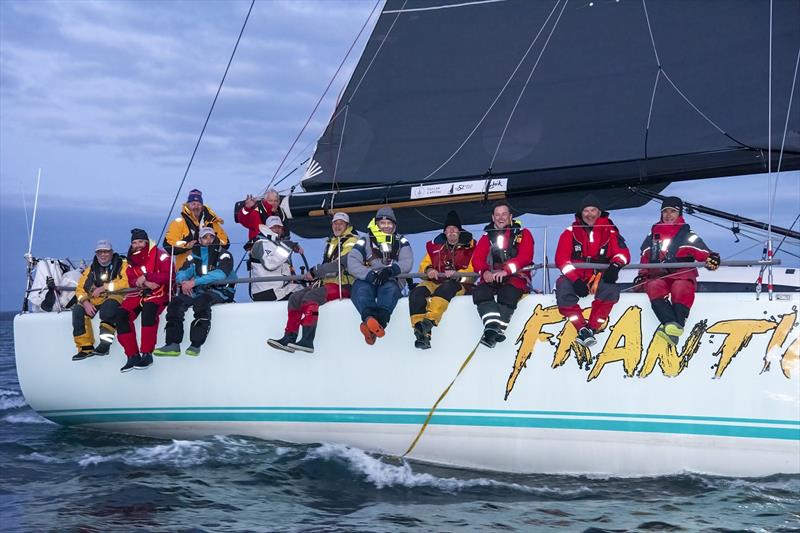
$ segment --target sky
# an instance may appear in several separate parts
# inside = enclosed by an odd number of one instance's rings
[[[36,257],[90,258],[97,238],[110,238],[119,252],[127,249],[130,227],[143,227],[156,239],[166,218],[250,4],[249,0],[213,1],[4,1],[0,1],[0,300],[0,310],[20,309],[25,281],[25,262],[37,171],[41,168],[41,188],[32,251]],[[233,220],[233,203],[247,194],[262,192],[373,8],[375,0],[257,1],[179,199],[179,206],[191,188],[202,189],[207,203],[224,218],[238,259],[246,233]],[[694,202],[765,220],[768,216],[768,177],[754,176],[670,184],[665,193],[683,196]],[[323,130],[376,18],[375,14],[284,168],[288,171],[312,153],[314,142]],[[800,171],[781,174],[773,214],[774,223],[788,227],[800,211]],[[737,245],[730,231],[692,218],[693,227],[726,256],[760,257],[760,246],[743,237]],[[612,218],[636,247],[658,214],[652,203],[644,208],[616,212]],[[559,232],[569,223],[569,216],[525,216],[521,220],[533,229],[540,251],[546,226],[550,257]],[[321,243],[305,243],[311,260],[321,255]],[[420,234],[411,238],[417,252],[432,234]],[[784,261],[797,265],[800,260],[786,254]],[[800,253],[796,245],[784,245],[794,254]]]

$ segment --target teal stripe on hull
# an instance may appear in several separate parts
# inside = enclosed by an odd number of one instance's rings
[[[436,414],[429,423],[433,425],[522,428],[613,431],[772,439],[800,441],[800,428],[787,428],[678,422],[660,422],[645,420],[614,420],[544,417],[496,416]],[[378,414],[350,412],[230,412],[193,410],[195,411],[171,412],[101,412],[78,414],[57,414],[45,411],[43,415],[58,423],[69,425],[86,424],[151,422],[283,422],[306,423],[339,423],[420,425],[424,422],[425,414],[404,414],[386,413]]]
[[[519,410],[463,409],[449,408],[439,408],[436,413],[447,413],[489,415],[526,415],[564,417],[588,417],[638,419],[648,419],[756,424],[793,425],[800,427],[800,420],[755,419],[751,418],[721,417],[685,415],[588,412]],[[371,413],[378,412],[426,413],[430,412],[428,408],[403,408],[387,407],[383,408],[367,407],[307,407],[297,406],[275,407],[256,406],[228,407],[204,407],[164,407],[150,408],[146,407],[82,409],[67,409],[38,411],[42,416],[49,417],[62,416],[68,414],[79,414],[100,412],[105,413],[134,412],[163,412],[184,411],[207,412],[221,411],[232,412],[252,411],[265,412],[292,412],[301,411],[324,412],[364,412]]]

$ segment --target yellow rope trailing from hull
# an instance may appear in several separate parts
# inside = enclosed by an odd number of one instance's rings
[[[408,448],[401,457],[402,459],[412,452],[425,431],[431,419],[439,405],[446,396],[460,375],[465,369],[473,357],[480,345],[479,341],[465,359],[453,379],[440,395],[439,397],[430,410],[425,420],[414,439]]]

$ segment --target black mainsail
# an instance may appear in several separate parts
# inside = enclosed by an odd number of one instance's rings
[[[781,170],[800,169],[800,113],[788,109],[800,40],[800,1],[775,1],[770,35],[770,3],[755,1],[673,1],[387,0],[373,33],[318,145],[302,185],[305,192],[292,194],[284,204],[293,219],[292,230],[306,237],[326,234],[332,210],[348,210],[358,226],[363,225],[381,203],[398,208],[402,232],[410,233],[438,228],[445,212],[457,204],[466,224],[486,220],[486,201],[506,197],[518,211],[545,215],[571,212],[589,189],[614,208],[636,207],[648,200],[625,189],[633,184],[660,191],[668,182],[764,172],[770,156],[775,170],[782,146]],[[769,47],[772,42],[771,155],[768,128]],[[782,134],[788,116],[787,136]]]

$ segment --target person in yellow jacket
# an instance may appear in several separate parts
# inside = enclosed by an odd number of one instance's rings
[[[79,361],[94,355],[104,356],[108,354],[116,334],[115,315],[124,296],[121,292],[116,292],[129,287],[125,274],[127,266],[127,260],[114,252],[111,242],[103,239],[97,242],[94,260],[83,272],[75,291],[77,303],[72,309],[73,338],[78,351],[72,358],[73,361]],[[92,318],[96,315],[100,317],[100,342],[95,349],[92,325]]]
[[[209,207],[204,203],[201,191],[194,189],[189,192],[187,200],[183,205],[181,215],[172,221],[169,226],[163,244],[165,251],[173,256],[175,261],[175,272],[181,269],[192,249],[199,242],[199,231],[201,227],[207,226],[212,228],[224,249],[229,248],[229,239],[223,228],[224,221]]]
[[[466,277],[459,277],[459,273],[473,272],[472,259],[475,247],[475,242],[471,233],[463,229],[458,212],[450,211],[447,215],[442,232],[434,239],[426,243],[426,254],[418,269],[427,276],[409,294],[409,307],[411,322],[415,336],[415,347],[421,349],[430,349],[431,330],[438,325],[451,300],[455,296],[471,293],[474,279]]]
[[[288,318],[283,337],[279,339],[270,339],[266,342],[271,347],[289,352],[298,350],[310,353],[314,352],[313,342],[316,332],[319,306],[336,299],[349,298],[354,277],[347,272],[347,255],[353,248],[359,238],[350,224],[349,216],[343,212],[336,212],[332,220],[332,235],[327,239],[322,262],[313,267],[306,275],[306,281],[315,281],[312,285],[292,293],[288,300]],[[298,335],[301,324],[303,329],[302,337],[298,340]]]

